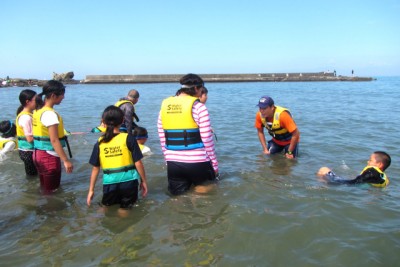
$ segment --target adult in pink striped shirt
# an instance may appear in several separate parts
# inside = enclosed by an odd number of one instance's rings
[[[167,164],[168,186],[169,192],[174,195],[178,195],[188,191],[193,185],[196,192],[207,192],[214,184],[218,175],[218,163],[216,155],[209,115],[208,111],[205,105],[200,102],[198,98],[204,85],[202,78],[195,74],[187,74],[180,79],[181,89],[178,90],[176,96],[170,97],[163,100],[158,120],[158,132],[164,157]]]

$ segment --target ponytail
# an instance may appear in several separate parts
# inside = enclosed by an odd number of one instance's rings
[[[22,112],[21,111],[25,108],[21,105],[20,105],[17,110],[16,115],[20,115],[18,114]]]
[[[114,128],[119,127],[122,123],[124,118],[124,114],[120,108],[113,105],[109,105],[104,111],[102,115],[102,120],[103,122],[106,126],[106,130],[104,134],[100,140],[99,143],[105,142],[106,143],[112,140],[116,134],[115,132],[114,134]]]
[[[100,139],[99,144],[103,142],[107,143],[113,139],[113,137],[117,134],[114,134],[114,127],[112,126],[107,126],[106,129],[105,133],[102,136],[101,141]]]
[[[37,95],[35,99],[36,103],[36,110],[38,110],[42,108],[45,104],[42,98],[43,97],[43,93],[44,92],[40,93]]]

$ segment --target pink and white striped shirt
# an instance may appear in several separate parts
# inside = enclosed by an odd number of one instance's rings
[[[202,141],[205,147],[191,150],[169,150],[165,148],[165,136],[161,119],[161,112],[160,112],[157,125],[158,129],[158,133],[162,149],[164,155],[165,161],[174,161],[178,162],[191,163],[206,162],[211,161],[214,171],[218,173],[218,163],[215,151],[215,147],[213,139],[213,135],[208,111],[205,105],[200,102],[195,102],[192,108],[192,115],[194,120],[199,127],[200,134]]]

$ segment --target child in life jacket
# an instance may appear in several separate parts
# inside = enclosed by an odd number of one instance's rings
[[[0,160],[1,160],[7,156],[4,155],[8,152],[12,151],[17,148],[16,133],[16,127],[14,123],[9,120],[5,120],[0,122],[0,133],[3,133],[2,134],[0,138]]]
[[[33,112],[36,107],[36,92],[30,89],[22,90],[19,96],[19,100],[21,104],[17,111],[16,126],[17,130],[18,144],[18,149],[20,158],[24,163],[26,175],[37,175],[37,170],[33,160],[34,141],[33,134],[33,127],[32,123],[33,119]]]
[[[47,194],[55,192],[60,187],[62,173],[61,162],[63,163],[66,173],[72,173],[73,169],[73,164],[67,156],[63,148],[68,146],[67,139],[65,135],[63,120],[60,114],[53,108],[61,103],[65,96],[65,87],[61,82],[54,80],[48,80],[42,88],[42,92],[37,95],[36,100],[36,106],[37,110],[33,113],[33,121],[32,119],[34,146],[33,159],[40,178],[40,186],[43,193]]]
[[[145,146],[145,144],[148,138],[148,134],[147,130],[143,127],[139,127],[139,126],[135,128],[133,132],[133,136],[134,136],[136,140],[143,155],[150,155],[151,153],[151,151],[149,147]]]
[[[91,133],[104,133],[106,131],[106,127],[104,123],[102,121],[98,127],[95,127],[91,129]]]
[[[147,194],[147,184],[145,170],[141,160],[143,156],[135,139],[132,135],[120,132],[120,127],[123,122],[124,114],[117,106],[109,106],[103,111],[102,120],[106,126],[106,131],[98,140],[94,146],[89,162],[93,166],[90,180],[90,184],[87,199],[87,204],[89,207],[94,195],[94,189],[100,170],[103,169],[103,195],[101,203],[104,207],[116,204],[120,205],[119,213],[124,214],[124,210],[131,208],[138,198],[139,187],[144,198]]]
[[[357,177],[353,179],[345,179],[338,176],[328,167],[323,167],[319,169],[317,175],[322,176],[328,183],[339,184],[355,184],[366,183],[376,187],[384,187],[389,184],[389,180],[387,176],[384,172],[391,164],[391,157],[385,152],[381,151],[377,151],[372,153],[369,160],[368,159],[367,165]]]

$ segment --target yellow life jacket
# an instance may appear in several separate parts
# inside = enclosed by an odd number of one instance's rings
[[[55,151],[51,143],[49,135],[48,128],[42,124],[41,119],[42,114],[46,111],[51,111],[55,112],[57,116],[59,121],[58,127],[58,137],[63,148],[66,144],[65,140],[66,138],[64,132],[64,128],[63,121],[61,117],[53,108],[47,107],[43,107],[43,108],[33,113],[33,132],[34,144],[34,148],[40,150]]]
[[[133,129],[135,126],[135,121],[139,122],[139,119],[135,112],[135,108],[134,104],[130,101],[125,99],[122,99],[115,103],[115,106],[119,107],[124,104],[127,103],[131,104],[133,109],[132,119],[132,123]],[[127,127],[125,123],[125,117],[124,120],[120,128],[120,131],[123,132],[127,132]]]
[[[166,143],[165,148],[169,150],[190,150],[204,147],[200,134],[198,126],[194,120],[192,114],[192,108],[195,102],[199,101],[198,98],[190,96],[175,97],[177,96],[164,99],[161,106],[161,119],[165,135]]]
[[[272,124],[268,122],[267,122],[266,118],[263,118],[260,112],[260,115],[262,123],[267,130],[270,135],[274,138],[281,141],[287,141],[291,139],[292,135],[287,129],[283,128],[281,128],[280,121],[280,117],[281,113],[285,111],[289,113],[291,115],[289,110],[285,108],[279,106],[275,106],[275,111],[273,116],[273,120]]]
[[[138,142],[138,145],[141,151],[143,150],[145,146],[143,145],[145,144],[139,144]]]
[[[24,111],[23,111],[19,113],[16,119],[16,124],[15,122],[16,128],[17,137],[18,143],[18,147],[22,149],[33,150],[34,146],[33,142],[28,142],[25,135],[24,130],[22,126],[20,126],[18,122],[20,117],[23,115],[28,115],[32,117],[32,113]]]
[[[370,168],[373,168],[379,173],[382,180],[382,183],[368,183],[371,185],[375,187],[385,187],[389,184],[389,180],[385,173],[380,169],[378,167],[372,166],[367,166],[361,171],[360,175],[361,174],[365,173],[363,172]]]
[[[119,101],[115,103],[115,106],[119,107],[124,104],[127,103],[131,104],[133,108],[133,113],[132,120],[134,123],[135,119],[137,121],[139,121],[139,120],[136,115],[135,111],[135,107],[133,103],[131,101],[127,100],[119,100]]]
[[[106,127],[104,127],[100,125],[101,126],[96,127],[91,130],[92,133],[102,133],[106,131]]]
[[[135,108],[132,102],[128,100],[124,99],[117,101],[115,104],[116,107],[119,107],[124,104],[127,103],[131,104],[133,107],[133,112],[135,112]]]
[[[0,147],[1,149],[4,148],[5,144],[9,142],[14,142],[16,146],[15,147],[16,150],[18,148],[18,144],[13,138],[12,140],[8,139],[1,139],[0,142]]]
[[[134,160],[133,162],[132,154],[127,145],[127,141],[128,133],[120,133],[107,143],[101,141],[103,137],[98,138],[99,143],[99,147],[100,155],[99,154],[101,168],[103,169],[103,184],[111,184],[129,181],[141,178],[136,170]]]

